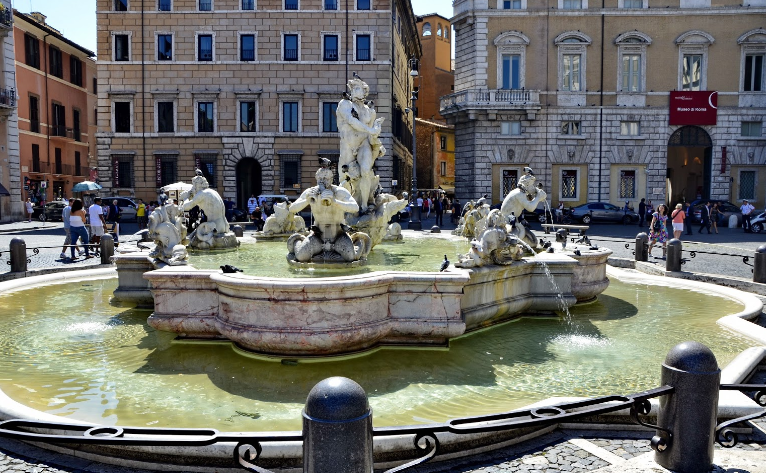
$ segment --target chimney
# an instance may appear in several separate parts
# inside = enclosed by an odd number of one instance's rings
[[[40,12],[33,12],[29,14],[32,17],[39,23],[40,23],[44,25],[46,24],[46,15],[45,15]]]

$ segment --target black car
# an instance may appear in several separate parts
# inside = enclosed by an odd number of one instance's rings
[[[719,203],[719,210],[722,214],[721,221],[721,225],[727,222],[731,215],[736,215],[738,220],[738,226],[742,221],[742,216],[740,208],[731,202],[727,201],[704,199],[698,199],[691,202],[692,214],[692,223],[701,223],[702,209],[707,202],[711,202],[711,208],[715,203]]]
[[[581,222],[586,225],[596,221],[605,222],[621,222],[625,224],[638,222],[639,218],[638,214],[632,210],[626,211],[615,205],[603,202],[595,202],[580,205],[571,209],[570,213],[572,220]]]
[[[52,221],[62,221],[62,214],[63,210],[68,204],[68,202],[61,201],[47,202],[41,215],[45,215],[45,220]]]

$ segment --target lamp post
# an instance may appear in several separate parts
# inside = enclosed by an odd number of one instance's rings
[[[422,230],[421,215],[421,210],[417,203],[418,194],[417,185],[417,166],[416,135],[416,122],[417,110],[418,88],[414,86],[414,81],[418,74],[418,60],[414,58],[409,59],[410,75],[413,80],[413,87],[411,99],[411,109],[413,122],[412,127],[412,156],[413,166],[412,170],[411,193],[412,204],[411,205],[410,220],[408,224],[408,229],[418,230]]]

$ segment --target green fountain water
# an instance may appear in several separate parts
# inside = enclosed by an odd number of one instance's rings
[[[311,387],[328,376],[343,375],[358,381],[369,394],[377,426],[445,421],[453,417],[510,410],[553,396],[593,396],[611,393],[630,393],[658,385],[660,362],[671,347],[684,340],[695,340],[710,346],[723,366],[750,343],[716,326],[716,319],[741,310],[741,304],[705,293],[647,284],[631,284],[614,281],[596,303],[572,308],[572,321],[556,318],[526,318],[454,340],[449,350],[382,350],[360,358],[314,364],[285,364],[258,360],[239,354],[227,343],[173,343],[173,334],[155,331],[144,323],[150,312],[109,304],[116,279],[56,284],[0,295],[0,388],[14,400],[44,412],[98,423],[142,426],[211,427],[229,431],[300,430],[300,410]]]

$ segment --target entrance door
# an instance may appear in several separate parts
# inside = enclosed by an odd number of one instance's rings
[[[252,158],[245,158],[240,160],[236,167],[236,180],[237,196],[236,202],[238,208],[247,210],[247,201],[251,195],[257,196],[262,193],[262,176],[261,167],[258,161]]]
[[[709,198],[711,190],[712,162],[712,141],[708,133],[702,128],[695,126],[684,126],[675,131],[669,139],[667,151],[667,173],[668,193],[667,198],[672,208],[678,202]]]

